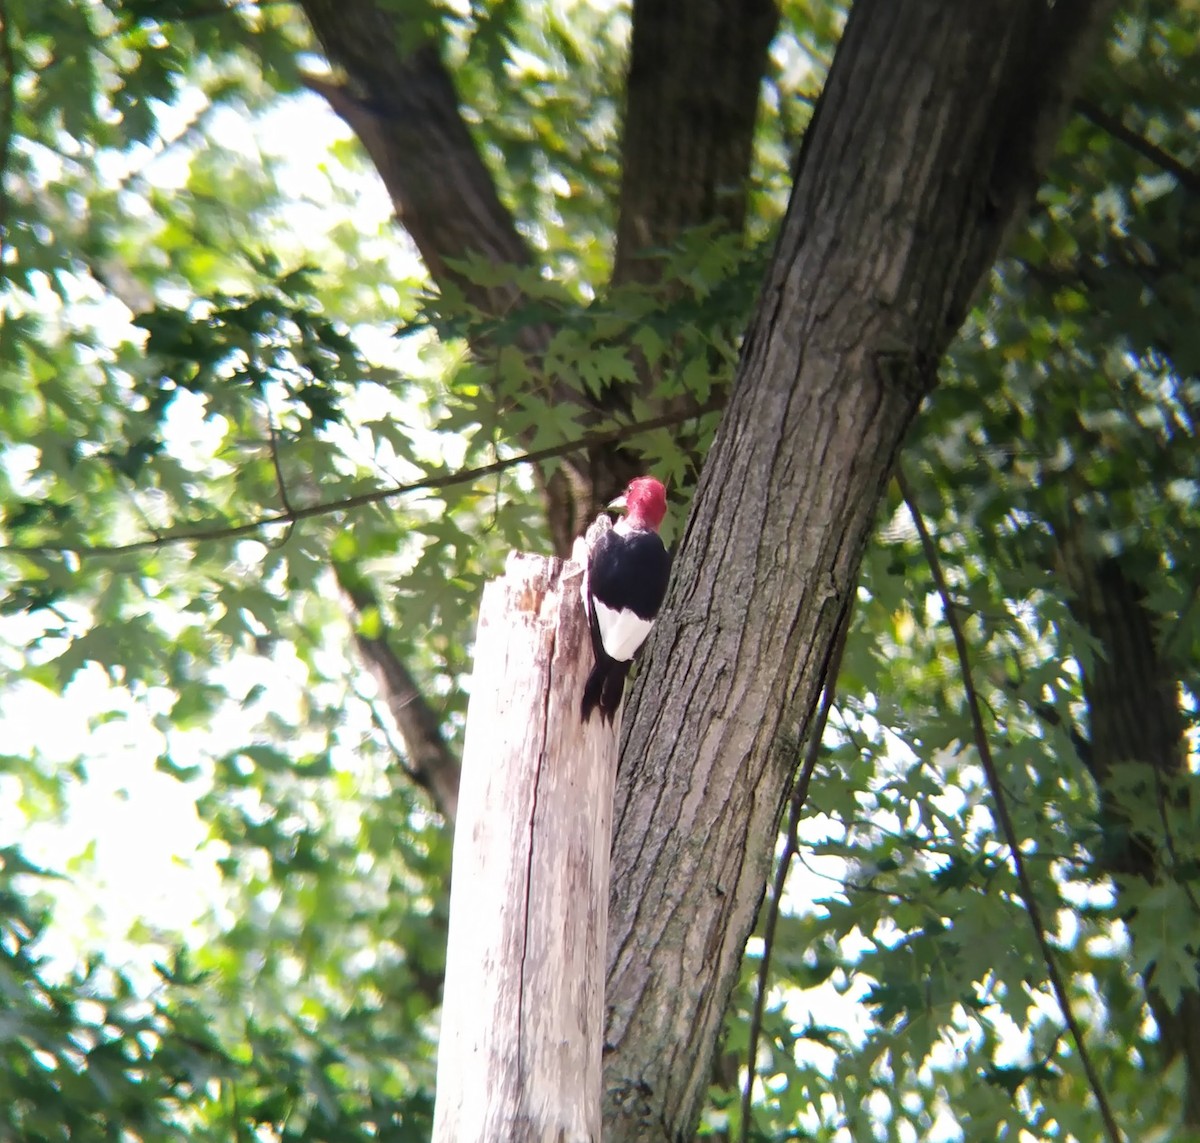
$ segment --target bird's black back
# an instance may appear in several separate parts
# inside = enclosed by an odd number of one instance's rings
[[[623,534],[614,530],[604,533],[596,543],[589,562],[589,588],[591,595],[607,606],[631,609],[639,618],[650,619],[656,616],[665,597],[671,566],[671,558],[658,534],[646,529]]]

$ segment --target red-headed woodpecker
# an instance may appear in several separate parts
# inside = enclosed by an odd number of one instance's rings
[[[649,634],[666,592],[672,561],[657,531],[666,513],[666,494],[663,484],[650,476],[633,479],[624,495],[608,506],[627,510],[625,517],[612,526],[605,515],[588,531],[589,558],[583,586],[584,603],[588,613],[595,663],[583,690],[581,713],[585,722],[598,707],[603,718],[611,724],[622,701],[625,680],[633,658]]]

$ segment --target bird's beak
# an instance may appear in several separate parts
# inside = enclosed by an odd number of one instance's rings
[[[621,494],[607,505],[607,510],[627,510],[627,505],[625,494]]]

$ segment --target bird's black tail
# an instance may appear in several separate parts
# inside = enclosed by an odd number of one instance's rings
[[[581,717],[584,722],[588,721],[594,710],[599,709],[602,717],[611,725],[622,700],[624,684],[630,667],[630,661],[621,662],[602,654],[597,660],[585,684],[581,704]]]

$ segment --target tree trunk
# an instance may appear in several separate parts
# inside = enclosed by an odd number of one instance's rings
[[[1187,796],[1180,783],[1187,778],[1187,721],[1180,705],[1180,681],[1162,653],[1153,615],[1146,605],[1145,593],[1118,559],[1097,555],[1084,530],[1067,526],[1058,529],[1059,557],[1057,571],[1072,593],[1071,611],[1095,642],[1093,652],[1082,664],[1082,683],[1088,711],[1088,740],[1082,758],[1099,790],[1102,851],[1096,856],[1100,874],[1113,875],[1119,893],[1132,877],[1151,884],[1180,875],[1163,803]],[[1173,1006],[1153,985],[1152,976],[1147,979],[1147,999],[1158,1026],[1165,1066],[1181,1057],[1185,1068],[1184,1125],[1194,1131],[1200,1129],[1200,991],[1188,987]],[[1132,783],[1113,780],[1116,766],[1142,766],[1146,774],[1138,806]],[[1131,827],[1132,820],[1154,820],[1157,801],[1161,829],[1150,835]]]
[[[573,562],[512,552],[503,578],[488,583],[481,603],[463,760],[462,811],[455,837],[446,980],[439,1041],[434,1143],[600,1143],[601,1030],[613,780],[617,761],[617,731],[599,718],[581,723],[578,704],[592,661],[588,623],[580,596],[587,550],[582,548]]]
[[[720,221],[729,232],[740,233],[743,227],[759,90],[766,67],[767,50],[780,18],[773,0],[635,0],[622,153],[622,178],[613,283],[656,277],[658,263],[642,258],[650,249],[667,247],[689,228]]]
[[[816,702],[840,614],[856,579],[861,552],[907,426],[935,379],[936,366],[1010,226],[1019,217],[1060,122],[1077,63],[1110,4],[1060,1],[1050,9],[1037,0],[979,0],[971,5],[919,0],[858,0],[798,162],[796,186],[726,418],[703,473],[668,600],[630,709],[616,804],[607,997],[605,1139],[615,1142],[690,1139],[700,1109],[729,994],[769,869],[779,812],[796,757],[780,743],[801,738]]]

